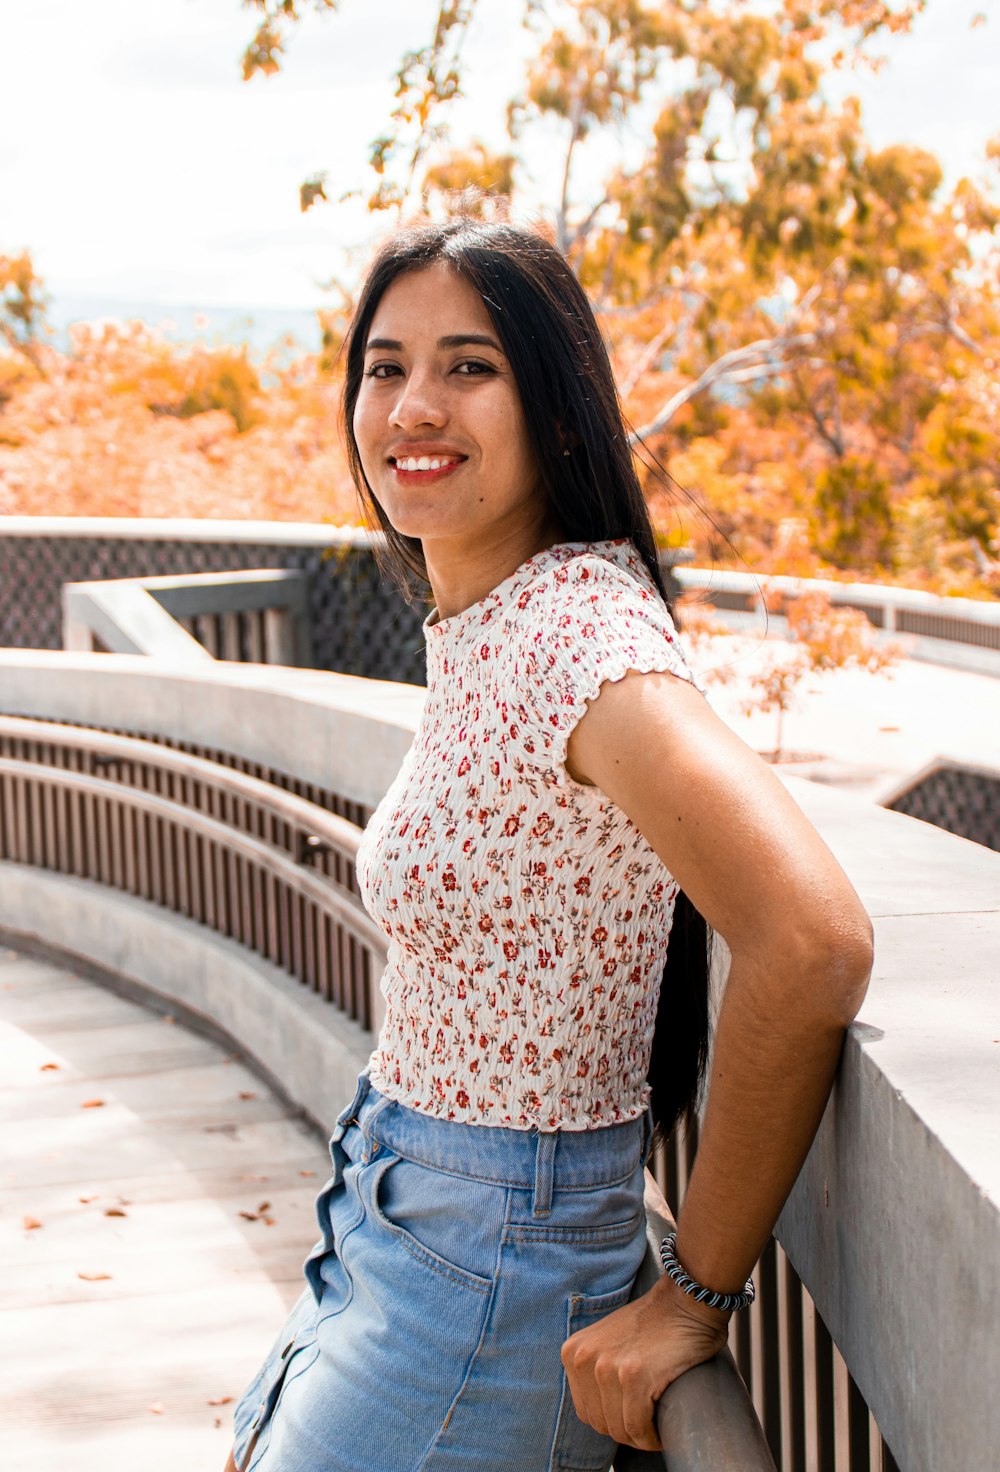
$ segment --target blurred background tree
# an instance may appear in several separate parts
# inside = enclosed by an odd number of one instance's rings
[[[986,149],[984,177],[944,189],[938,160],[914,147],[871,148],[857,102],[832,103],[823,85],[831,71],[880,63],[871,47],[910,26],[926,0],[775,0],[771,3],[620,0],[526,0],[510,21],[530,27],[534,41],[520,91],[507,108],[508,151],[497,152],[478,139],[449,143],[447,108],[463,93],[462,43],[483,0],[442,0],[427,45],[404,54],[396,76],[396,107],[372,149],[371,209],[413,214],[518,214],[529,165],[540,149],[562,148],[561,182],[538,222],[568,257],[596,304],[613,350],[627,411],[652,463],[665,461],[708,507],[708,523],[648,476],[648,495],[663,538],[693,545],[698,558],[724,558],[727,542],[754,568],[882,578],[969,594],[1000,592],[997,363],[1000,339],[996,140]],[[801,537],[789,566],[780,528],[791,518],[804,528],[812,566],[804,567]],[[926,507],[933,507],[940,534],[930,542],[918,534]],[[258,4],[294,23],[297,8]],[[326,197],[303,186],[303,206]]]

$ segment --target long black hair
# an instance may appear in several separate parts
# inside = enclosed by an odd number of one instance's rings
[[[607,351],[587,297],[561,254],[538,235],[508,224],[456,218],[445,223],[410,226],[391,236],[377,253],[362,290],[345,344],[346,368],[342,415],[349,462],[365,518],[385,532],[385,552],[375,551],[381,566],[412,602],[415,584],[429,585],[420,539],[402,535],[393,528],[365,477],[353,428],[354,410],[363,378],[364,356],[372,319],[386,290],[402,274],[443,262],[476,291],[488,312],[513,372],[538,472],[541,493],[567,541],[597,541],[628,538],[635,544],[672,616],[673,610],[660,568],[649,513],[636,472]],[[709,978],[711,931],[682,891],[677,896],[666,966],[663,974],[648,1078],[654,1119],[663,1136],[696,1103],[706,1067],[709,1024]]]

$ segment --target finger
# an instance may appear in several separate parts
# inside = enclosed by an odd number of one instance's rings
[[[562,1347],[562,1358],[567,1376],[567,1382],[574,1408],[579,1419],[601,1434],[610,1435],[604,1417],[602,1400],[599,1389],[594,1379],[592,1363],[569,1340]]]
[[[603,1418],[610,1434],[619,1442],[642,1450],[657,1451],[661,1449],[654,1422],[655,1402],[648,1390],[642,1365],[619,1361],[603,1371],[599,1366],[596,1378],[601,1392]]]
[[[623,1408],[624,1438],[618,1438],[625,1443],[642,1450],[653,1452],[661,1451],[662,1447],[655,1424],[655,1404],[650,1397],[644,1401],[627,1402]]]

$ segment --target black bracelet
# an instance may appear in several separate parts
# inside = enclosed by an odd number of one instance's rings
[[[700,1284],[687,1273],[676,1256],[676,1231],[665,1236],[660,1246],[660,1256],[666,1275],[680,1287],[684,1293],[693,1296],[696,1300],[721,1311],[734,1311],[748,1306],[755,1299],[755,1289],[752,1279],[748,1279],[742,1293],[724,1293],[716,1292]]]

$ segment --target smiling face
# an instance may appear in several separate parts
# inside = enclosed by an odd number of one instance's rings
[[[366,480],[393,527],[403,535],[421,539],[428,560],[443,552],[464,561],[525,544],[525,557],[545,543],[543,528],[548,519],[515,379],[486,308],[474,289],[446,265],[438,263],[400,276],[386,290],[374,313],[366,346],[364,373],[354,410],[353,430]]]

